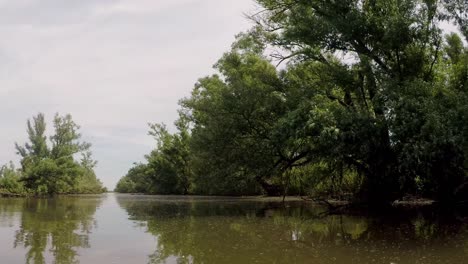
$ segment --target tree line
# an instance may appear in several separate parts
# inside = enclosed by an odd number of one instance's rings
[[[16,150],[21,159],[20,161],[21,167],[17,169],[12,162],[0,168],[0,195],[40,195],[73,194],[101,193],[106,191],[99,179],[97,179],[94,169],[97,163],[92,159],[91,144],[81,141],[80,127],[72,120],[72,116],[68,114],[63,116],[56,114],[53,120],[54,133],[49,137],[46,136],[46,123],[44,114],[40,113],[27,121],[27,126],[28,142],[23,145],[15,144]]]
[[[146,162],[134,166],[118,183],[115,191],[165,194],[256,195],[307,194],[315,196],[348,196],[367,203],[385,203],[409,194],[450,202],[468,199],[468,48],[468,4],[463,0],[349,0],[337,1],[315,0],[256,0],[262,10],[250,17],[256,24],[250,31],[240,34],[230,50],[215,64],[216,74],[199,79],[189,97],[180,101],[180,110],[175,133],[170,133],[164,125],[152,124],[149,133],[157,140],[156,148],[146,156]],[[442,26],[446,22],[458,27],[458,33],[447,33]]]

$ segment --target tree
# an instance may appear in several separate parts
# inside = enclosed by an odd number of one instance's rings
[[[121,193],[153,193],[153,184],[150,175],[148,167],[146,164],[135,164],[127,173],[125,176],[120,179],[116,186],[115,191]]]
[[[21,176],[21,172],[15,168],[14,164],[11,161],[8,165],[4,165],[0,167],[0,193],[7,192],[5,193],[12,194],[21,194],[25,192],[23,184],[20,182]]]
[[[89,150],[87,150],[83,153],[81,153],[82,157],[80,161],[81,172],[74,187],[72,192],[75,193],[85,194],[100,193],[107,192],[107,189],[103,186],[102,182],[98,179],[93,169],[97,166],[97,161],[93,160],[92,156],[92,152]]]
[[[191,159],[189,148],[189,144],[191,137],[188,129],[188,125],[182,117],[176,124],[178,132],[174,134],[169,133],[164,124],[150,124],[150,128],[149,135],[153,136],[157,143],[157,148],[148,155],[146,157],[148,161],[148,168],[152,171],[151,179],[154,185],[154,191],[159,194],[189,194],[191,191],[192,176]]]
[[[185,99],[181,103],[193,123],[192,135],[193,139],[192,146],[195,162],[197,188],[199,192],[209,194],[247,194],[257,193],[262,185],[268,193],[279,193],[280,189],[267,179],[274,175],[275,163],[274,157],[277,151],[273,146],[272,129],[279,117],[284,113],[283,94],[280,79],[276,70],[269,62],[257,54],[248,52],[244,54],[235,50],[233,52],[225,54],[215,67],[221,74],[200,79],[194,89],[190,98]]]
[[[468,7],[467,9],[468,4],[466,0],[443,0],[442,2],[447,12],[447,16],[448,20],[453,21],[457,24],[461,32],[464,36],[466,41],[468,41]]]
[[[81,135],[78,133],[79,127],[72,119],[71,115],[60,116],[56,114],[54,120],[54,133],[49,139],[51,144],[51,148],[48,147],[45,132],[46,125],[44,115],[39,113],[32,121],[28,120],[27,125],[27,130],[29,137],[29,142],[22,146],[16,145],[17,152],[21,156],[22,172],[22,180],[26,189],[37,194],[42,194],[83,193],[87,193],[91,192],[98,193],[103,191],[102,184],[96,177],[93,169],[96,164],[91,158],[90,144],[80,141]],[[84,155],[81,164],[75,160],[75,156],[81,153]]]
[[[153,136],[157,143],[156,149],[146,156],[147,164],[136,164],[128,172],[118,183],[115,190],[122,193],[141,193],[164,194],[181,194],[185,195],[192,192],[193,175],[191,162],[191,153],[189,149],[190,135],[188,125],[183,116],[175,123],[179,132],[172,134],[170,133],[164,124],[150,124],[150,128],[149,135]]]
[[[22,159],[21,163],[24,170],[28,166],[38,162],[49,155],[49,150],[47,146],[47,137],[45,136],[46,124],[44,114],[40,113],[38,115],[33,117],[32,121],[28,118],[27,125],[27,129],[28,137],[30,142],[25,144],[23,147],[15,143],[15,147],[18,155],[20,155]]]
[[[151,175],[152,185],[175,191],[184,172],[177,168],[190,168],[190,189],[199,194],[286,194],[288,189],[301,190],[302,185],[319,189],[327,185],[336,190],[353,189],[358,201],[380,206],[408,194],[424,195],[445,202],[468,198],[468,119],[468,51],[458,33],[444,36],[441,21],[456,22],[465,38],[467,1],[379,0],[366,1],[354,0],[333,1],[319,0],[256,0],[263,10],[251,17],[257,24],[251,31],[241,34],[232,47],[215,65],[217,74],[199,79],[189,98],[181,100],[182,116],[190,124],[175,134],[171,134],[162,126],[153,126],[159,145],[148,158],[147,175]],[[183,133],[191,136],[185,143],[176,144]],[[189,162],[181,163],[179,157],[188,157]],[[268,55],[280,61],[275,66]]]
[[[443,120],[444,109],[436,108],[436,96],[445,101],[451,93],[438,78],[443,40],[439,23],[443,18],[437,1],[360,1],[350,0],[342,1],[258,0],[266,11],[254,17],[258,24],[270,34],[271,44],[286,50],[283,59],[315,62],[325,69],[322,77],[323,89],[327,91],[327,100],[338,102],[341,107],[334,114],[339,134],[336,148],[342,150],[339,158],[365,176],[361,199],[368,202],[380,203],[392,200],[401,194],[401,171],[397,168],[408,162],[403,146],[414,146],[413,141],[425,144],[436,151],[423,167],[431,170],[432,180],[437,174],[440,179],[435,181],[443,186],[436,196],[442,200],[454,199],[455,189],[463,183],[464,177],[461,165],[464,161],[460,146],[460,134],[445,140],[445,133],[422,136],[432,120]],[[440,132],[451,125],[447,121],[436,125]],[[418,158],[413,155],[411,164],[407,168],[417,166]],[[422,98],[427,104],[415,105],[417,98]],[[417,176],[405,174],[414,182]],[[406,122],[417,122],[412,127]],[[444,185],[447,179],[450,186]]]
[[[56,114],[53,121],[55,130],[55,134],[49,138],[52,143],[51,157],[55,159],[68,158],[73,158],[73,155],[84,152],[88,151],[91,146],[89,143],[84,142],[80,142],[81,134],[78,133],[79,127],[72,119],[71,115],[68,114],[62,117],[58,114]]]
[[[115,192],[122,193],[138,193],[136,190],[135,184],[130,178],[127,173],[127,175],[121,178],[118,182],[115,189]]]
[[[285,194],[293,181],[299,174],[291,172],[296,168],[320,163],[326,158],[329,162],[330,150],[338,136],[336,122],[332,114],[339,104],[335,101],[328,102],[323,100],[327,94],[318,88],[326,81],[320,81],[321,75],[325,75],[327,71],[315,63],[300,63],[289,66],[282,70],[277,70],[267,58],[262,55],[262,49],[249,46],[258,42],[248,40],[259,36],[253,35],[244,35],[234,44],[231,52],[227,53],[218,62],[215,67],[220,74],[200,79],[190,98],[183,100],[181,104],[193,122],[192,138],[192,148],[195,162],[197,185],[203,193],[241,194],[258,193],[259,189],[270,195]]]

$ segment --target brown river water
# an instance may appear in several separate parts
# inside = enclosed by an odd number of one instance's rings
[[[370,263],[403,264],[468,263],[468,211],[460,210],[456,212],[428,207],[417,209],[396,209],[381,213],[358,213],[338,215],[329,215],[323,207],[299,201],[290,201],[283,205],[279,200],[164,196],[149,196],[107,194],[100,196],[61,197],[50,199],[0,199],[0,264],[49,263],[65,264],[74,263],[227,263],[309,263],[316,264],[347,263],[366,264]]]

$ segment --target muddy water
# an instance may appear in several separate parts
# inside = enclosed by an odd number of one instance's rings
[[[383,263],[406,264],[423,263],[427,264],[442,263],[468,263],[468,214],[431,208],[389,211],[384,213],[355,213],[347,215],[328,215],[324,208],[292,200],[285,205],[273,200],[163,196],[143,196],[107,194],[102,196],[61,197],[52,199],[0,199],[0,263],[174,263],[315,263],[319,264],[340,263]]]

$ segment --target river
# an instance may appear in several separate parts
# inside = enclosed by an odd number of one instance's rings
[[[0,262],[5,264],[44,263],[70,264],[75,263],[227,263],[313,263],[317,264],[346,263],[366,264],[371,263],[401,264],[468,263],[468,214],[431,208],[391,210],[385,213],[356,213],[345,215],[329,215],[323,207],[298,201],[290,201],[284,204],[275,199],[223,198],[105,194],[97,196],[60,197],[47,199],[32,199],[10,198],[0,199]]]

